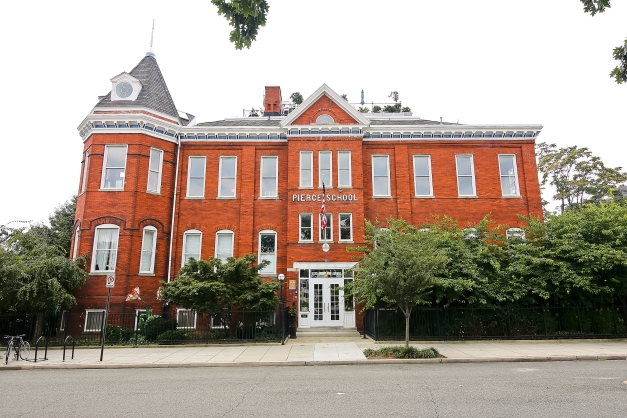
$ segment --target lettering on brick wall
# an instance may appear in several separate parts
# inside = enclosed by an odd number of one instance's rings
[[[292,202],[321,202],[322,194],[292,194]],[[347,201],[358,201],[356,194],[326,194],[326,202]]]

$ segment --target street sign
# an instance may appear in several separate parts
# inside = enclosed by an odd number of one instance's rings
[[[106,277],[106,288],[114,288],[115,284],[115,277],[114,275],[110,275]]]

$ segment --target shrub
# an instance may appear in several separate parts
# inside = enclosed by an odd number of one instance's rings
[[[377,349],[364,349],[364,355],[368,358],[374,357],[397,358],[407,358],[411,359],[424,358],[436,358],[441,357],[440,353],[434,347],[426,348],[421,350],[411,346],[407,347],[401,346],[392,346],[388,347],[384,347]]]
[[[108,343],[121,343],[128,342],[134,334],[132,329],[119,326],[115,325],[107,325],[105,333],[106,341]]]
[[[166,343],[179,342],[186,341],[187,337],[184,331],[180,330],[168,330],[158,335],[157,340],[160,343]]]
[[[167,331],[176,329],[177,324],[176,320],[169,320],[159,316],[155,315],[149,317],[143,325],[141,331],[141,333],[147,341],[153,341],[157,340],[158,336],[162,334]]]

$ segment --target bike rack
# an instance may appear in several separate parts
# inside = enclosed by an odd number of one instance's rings
[[[65,338],[64,342],[63,351],[63,362],[65,362],[65,355],[67,343],[70,338],[72,341],[72,354],[71,359],[74,359],[75,341],[72,336],[69,336],[69,335]]]
[[[48,346],[48,342],[46,338],[47,337],[41,336],[37,340],[35,348],[35,353],[34,362],[37,362],[38,347],[42,339],[44,339],[45,345],[45,351],[43,360],[48,360],[47,356]]]

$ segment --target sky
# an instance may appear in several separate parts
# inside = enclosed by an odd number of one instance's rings
[[[209,1],[37,1],[3,3],[3,22],[0,26],[0,75],[3,82],[0,110],[5,126],[0,146],[0,225],[16,221],[45,221],[54,208],[78,192],[83,144],[76,128],[97,103],[97,97],[111,91],[111,78],[134,67],[148,51],[152,22],[155,18],[154,52],[177,108],[196,115],[198,122],[241,116],[243,108],[261,107],[265,85],[281,85],[284,99],[297,90],[306,98],[324,83],[357,103],[363,88],[366,101],[389,102],[388,93],[398,90],[402,104],[411,108],[415,117],[461,123],[540,124],[544,126],[538,140],[565,146],[587,147],[610,167],[627,166],[627,84],[618,85],[608,75],[617,64],[611,52],[627,38],[627,1],[612,1],[612,8],[594,17],[584,13],[580,0],[409,0],[405,1],[337,0],[269,0],[269,14],[250,50],[237,51],[229,41],[230,26]]]

